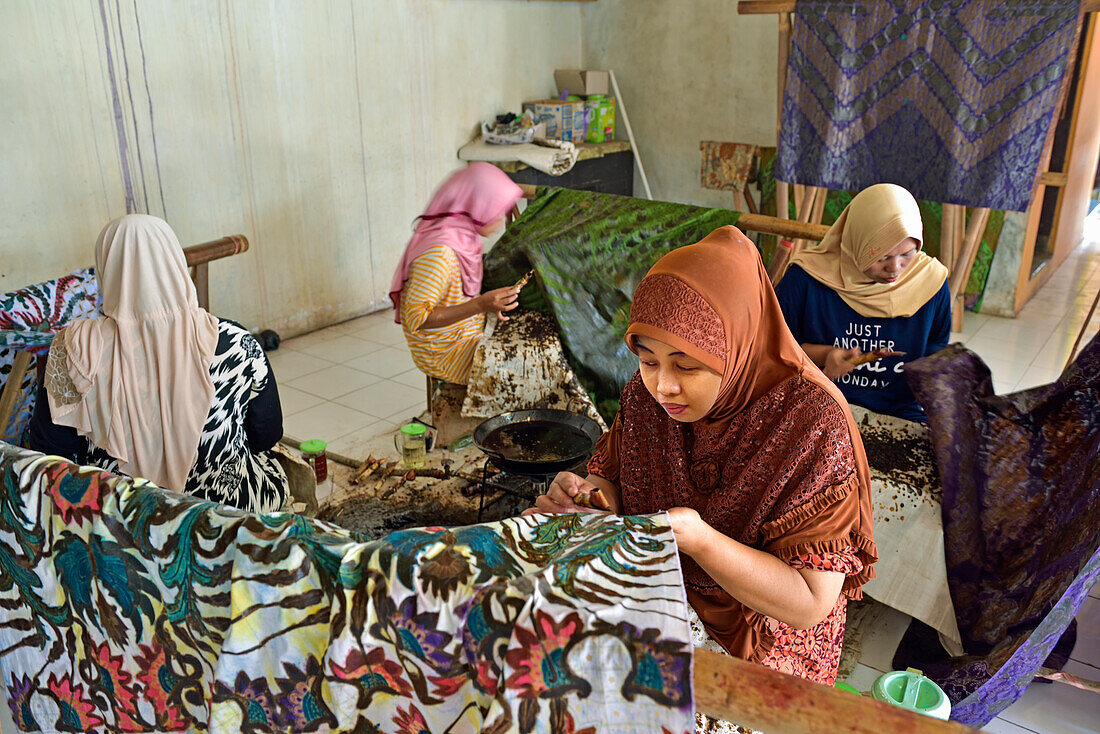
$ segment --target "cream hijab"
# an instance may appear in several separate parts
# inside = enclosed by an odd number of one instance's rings
[[[833,290],[858,313],[866,317],[908,317],[913,315],[939,291],[948,277],[947,267],[921,250],[894,283],[878,283],[864,274],[865,270],[905,239],[911,237],[923,245],[923,227],[917,202],[907,190],[894,184],[876,184],[858,193],[840,215],[821,242],[807,245],[792,256],[790,264],[799,266],[817,281]]]
[[[146,478],[167,489],[182,492],[197,457],[199,439],[213,399],[214,387],[209,371],[218,341],[218,321],[199,306],[180,243],[165,221],[149,215],[128,215],[110,222],[100,234],[96,247],[96,271],[106,318],[73,322],[57,336],[67,354],[68,374],[76,394],[59,394],[47,385],[52,421],[72,427],[119,461],[122,470],[131,476]]]

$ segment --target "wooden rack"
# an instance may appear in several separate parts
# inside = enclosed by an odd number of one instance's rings
[[[246,237],[241,234],[222,237],[216,240],[192,246],[184,249],[187,264],[191,269],[191,276],[196,288],[198,304],[205,309],[209,309],[209,277],[208,264],[212,261],[244,252],[249,249],[249,243]]]
[[[968,224],[966,206],[944,203],[941,230],[940,259],[948,268],[950,275],[948,280],[952,306],[952,330],[961,331],[964,311],[963,296],[991,211],[987,208],[972,208]],[[738,13],[744,15],[775,14],[779,15],[777,88],[778,92],[777,141],[781,121],[792,24],[791,14],[796,8],[796,0],[741,0],[737,6]],[[791,186],[776,179],[777,214],[781,219],[788,216],[788,190],[791,189],[797,215],[801,221],[820,223],[827,191],[821,188],[798,185]],[[1022,264],[1019,280],[1023,287],[1018,289],[1015,306],[1017,311],[1042,284],[1052,268],[1040,277],[1031,278],[1031,253],[1029,249]],[[1066,185],[1066,173],[1042,172],[1037,177],[1038,185],[1058,187]],[[1045,168],[1048,164],[1056,126],[1051,124],[1040,167]],[[1083,13],[1100,11],[1100,0],[1082,0],[1081,9]],[[1029,227],[1029,240],[1033,246],[1039,217],[1037,211],[1032,218],[1036,221]],[[768,269],[781,278],[782,266]],[[796,240],[792,252],[782,251],[787,257],[803,243]]]

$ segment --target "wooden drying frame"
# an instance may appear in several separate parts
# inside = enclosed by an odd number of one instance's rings
[[[209,306],[209,263],[215,260],[231,256],[249,250],[249,242],[245,236],[238,234],[199,244],[184,249],[186,262],[191,271],[191,276],[196,288],[198,305],[206,310]],[[19,388],[26,373],[31,367],[33,360],[30,352],[21,349],[14,357],[12,367],[0,396],[0,433],[6,431],[11,419]]]
[[[972,208],[969,227],[966,222],[966,208],[960,205],[944,204],[941,230],[940,259],[949,269],[949,285],[952,307],[952,331],[961,331],[964,309],[962,296],[980,246],[981,238],[990,215],[989,208]],[[742,15],[779,14],[777,88],[778,92],[777,141],[781,122],[791,30],[791,16],[796,6],[796,0],[741,0],[737,6],[737,12]],[[804,199],[815,187],[806,187],[795,184],[793,188],[794,203],[800,219],[819,223],[825,199],[819,192],[813,192],[820,201],[808,210],[804,205]],[[777,249],[778,262],[769,265],[769,273],[773,273],[773,285],[782,275],[787,257],[799,248],[801,243],[796,240],[793,248],[786,250]],[[787,218],[788,185],[776,179],[777,216]],[[1048,185],[1064,185],[1066,174],[1043,172],[1038,175],[1038,183]],[[1100,11],[1100,0],[1082,0],[1081,13]],[[1051,124],[1044,150],[1043,160],[1048,160],[1056,125]]]
[[[761,665],[711,651],[696,649],[694,653],[693,684],[698,712],[770,734],[815,734],[825,731],[843,734],[960,734],[977,731],[957,722],[943,721],[866,697],[860,696],[772,670]]]
[[[198,304],[205,309],[209,309],[209,275],[208,266],[211,261],[231,256],[247,251],[250,245],[246,237],[240,234],[223,237],[215,240],[185,248],[184,252],[187,264],[191,271],[191,276],[196,288]]]

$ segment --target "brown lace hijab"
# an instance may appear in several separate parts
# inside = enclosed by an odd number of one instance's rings
[[[856,550],[864,569],[846,579],[843,594],[860,599],[862,585],[874,576],[872,565],[877,558],[872,532],[869,478],[863,446],[846,402],[834,385],[809,361],[787,328],[755,246],[738,230],[730,225],[713,232],[701,242],[666,254],[649,272],[636,290],[626,340],[632,350],[635,335],[653,338],[685,352],[723,375],[718,399],[708,415],[696,423],[681,423],[670,418],[635,375],[623,392],[620,411],[610,432],[601,439],[589,470],[620,486],[625,514],[653,513],[684,505],[697,509],[705,521],[734,539],[788,561],[800,555]],[[740,604],[688,557],[682,558],[689,600],[712,636],[734,655],[759,661],[772,645],[768,618]]]

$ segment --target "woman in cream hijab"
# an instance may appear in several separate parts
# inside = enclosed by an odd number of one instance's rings
[[[923,413],[905,381],[904,362],[932,354],[948,344],[951,310],[946,266],[922,252],[923,230],[918,204],[908,191],[894,184],[879,184],[867,188],[854,197],[820,243],[810,245],[792,256],[790,268],[775,289],[789,327],[810,357],[830,379],[836,380],[848,401],[874,411],[923,422]]]
[[[29,447],[118,473],[145,478],[164,488],[259,512],[278,511],[285,501],[287,485],[283,471],[268,451],[282,435],[281,408],[269,363],[255,339],[239,325],[218,319],[199,307],[180,242],[165,221],[148,215],[128,215],[112,221],[102,231],[96,245],[96,272],[103,301],[103,318],[73,322],[54,338],[29,431]]]

